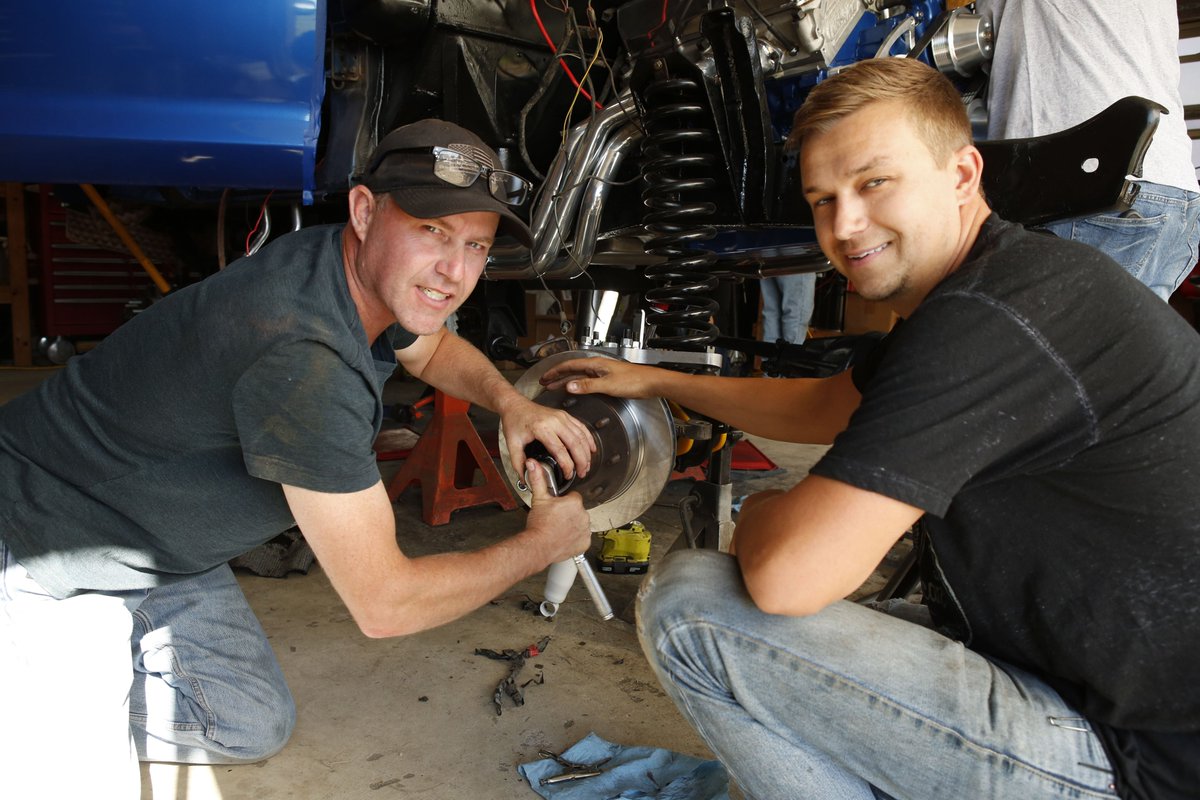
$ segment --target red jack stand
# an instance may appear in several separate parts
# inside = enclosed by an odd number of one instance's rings
[[[455,510],[495,502],[504,510],[514,510],[517,504],[467,415],[470,406],[467,402],[436,391],[433,416],[427,429],[390,483],[388,490],[389,499],[394,502],[412,482],[419,482],[422,487],[422,517],[429,526],[446,524]],[[482,485],[472,485],[476,470],[483,474]]]

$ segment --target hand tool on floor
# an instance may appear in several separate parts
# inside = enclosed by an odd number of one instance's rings
[[[610,761],[611,757],[602,760],[591,764],[580,764],[565,759],[560,755],[545,749],[541,749],[538,754],[544,758],[550,758],[568,770],[558,775],[540,779],[539,784],[543,786],[585,779],[598,776],[602,774],[600,767]]]
[[[503,714],[503,696],[508,695],[515,706],[523,706],[525,701],[524,688],[531,684],[540,684],[544,681],[540,672],[532,679],[520,684],[516,682],[528,658],[535,657],[544,652],[551,638],[547,636],[519,651],[506,648],[499,652],[485,648],[475,648],[475,655],[483,656],[494,660],[502,660],[510,663],[506,676],[497,685],[493,694],[493,703],[498,717]]]
[[[545,598],[539,609],[543,616],[552,617],[556,614],[559,606],[565,599],[578,573],[588,591],[601,618],[607,621],[613,617],[613,611],[601,586],[585,554],[579,554],[572,559],[559,562],[551,565],[548,571]],[[558,467],[547,458],[537,458],[536,461],[546,474],[547,484],[552,495],[559,496]],[[528,485],[529,477],[526,473],[524,482]]]

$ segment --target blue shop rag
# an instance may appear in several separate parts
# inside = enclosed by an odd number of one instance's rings
[[[518,770],[540,796],[549,800],[701,800],[729,800],[727,773],[718,761],[700,759],[660,748],[644,747],[626,747],[606,741],[593,732],[561,754],[562,759],[579,764],[590,764],[610,759],[599,768],[601,774],[591,778],[543,786],[540,779],[561,775],[569,769],[550,758],[519,765]]]

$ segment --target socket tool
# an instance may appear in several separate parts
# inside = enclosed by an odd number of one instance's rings
[[[611,606],[585,554],[579,554],[571,559],[553,564],[549,568],[547,580],[546,599],[540,606],[540,612],[547,617],[553,617],[557,612],[559,604],[565,599],[577,572],[589,593],[598,613],[603,620],[609,620],[614,616]],[[559,496],[558,466],[543,459],[535,459],[546,475],[547,484],[552,495]],[[529,475],[525,474],[525,484],[529,484]]]

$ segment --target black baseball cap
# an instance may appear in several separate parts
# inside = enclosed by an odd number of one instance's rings
[[[394,129],[381,140],[368,160],[364,172],[354,181],[377,193],[389,193],[400,208],[413,217],[427,219],[475,211],[495,212],[500,215],[499,231],[512,236],[526,247],[532,247],[532,234],[524,221],[512,211],[512,207],[491,195],[487,179],[480,178],[468,187],[459,187],[446,182],[434,175],[432,147],[442,147],[464,153],[491,169],[500,168],[497,154],[475,134],[455,124],[436,119],[425,119]],[[429,147],[429,153],[418,152]]]

